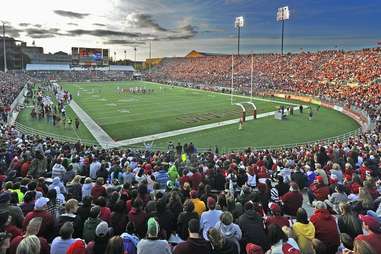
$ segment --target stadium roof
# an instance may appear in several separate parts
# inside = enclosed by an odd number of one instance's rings
[[[215,56],[226,56],[227,54],[212,53],[202,52],[194,50],[192,50],[192,51],[188,53],[185,57],[189,58],[194,57],[198,57]]]

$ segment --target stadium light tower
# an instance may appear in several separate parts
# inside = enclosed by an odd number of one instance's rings
[[[244,17],[242,16],[238,17],[236,17],[235,21],[234,25],[235,23],[235,28],[237,28],[238,33],[237,37],[238,48],[237,53],[238,51],[238,55],[240,55],[240,31],[242,27],[243,29],[244,25]]]
[[[289,20],[290,16],[290,14],[288,6],[286,6],[278,8],[277,13],[277,21],[280,22],[278,21],[282,22],[282,28],[281,45],[281,53],[283,56],[284,40],[284,24],[286,20]]]
[[[7,71],[7,67],[6,54],[5,33],[5,26],[6,22],[5,21],[1,21],[1,22],[3,25],[3,53],[4,69],[5,74]]]
[[[134,47],[134,55],[135,53],[134,61],[136,65],[136,55],[137,49],[138,48]]]

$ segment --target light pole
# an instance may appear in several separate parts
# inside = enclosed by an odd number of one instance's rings
[[[240,32],[242,27],[243,29],[244,25],[244,17],[242,16],[238,17],[236,17],[235,22],[235,29],[236,27],[238,32],[237,39],[237,43],[238,45],[237,44],[238,49],[237,50],[239,56],[240,54]]]
[[[113,61],[115,65],[116,62],[116,52],[114,50],[114,58]]]
[[[137,49],[138,48],[134,47],[134,54],[135,54],[134,59],[135,65],[136,63],[136,53]]]
[[[281,53],[283,56],[284,40],[284,25],[286,20],[289,20],[290,16],[289,10],[288,6],[286,6],[278,8],[277,13],[277,19],[278,23],[280,20],[282,23],[282,28],[281,45]]]
[[[127,55],[127,51],[125,49],[124,52],[124,56],[125,64],[127,59],[126,53]]]
[[[149,73],[151,73],[151,65],[152,51],[152,39],[150,39],[149,42]]]
[[[4,67],[4,71],[6,74],[7,70],[7,67],[6,54],[5,33],[5,23],[7,22],[1,21],[3,25],[3,53]]]

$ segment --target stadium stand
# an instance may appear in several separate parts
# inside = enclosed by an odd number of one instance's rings
[[[258,91],[281,91],[318,96],[359,107],[369,113],[376,124],[375,128],[350,138],[344,142],[333,142],[327,145],[314,144],[278,150],[246,150],[221,154],[217,151],[198,152],[194,145],[179,145],[160,151],[121,149],[107,150],[78,143],[65,143],[52,139],[19,133],[13,126],[1,125],[0,179],[2,191],[0,195],[0,228],[0,242],[11,239],[9,253],[15,253],[19,243],[36,235],[41,247],[40,253],[105,253],[107,244],[112,245],[118,239],[128,253],[262,253],[339,253],[346,248],[355,250],[366,249],[370,253],[381,253],[381,170],[380,107],[381,91],[379,81],[373,81],[381,76],[380,63],[380,48],[349,52],[329,51],[282,56],[276,55],[255,55],[255,83]],[[228,85],[230,57],[218,56],[193,58],[165,59],[146,76],[151,80],[171,83],[206,84],[210,88]],[[80,72],[57,72],[0,73],[1,105],[10,104],[26,83],[43,82],[47,80],[102,80],[127,78],[123,72],[86,71]],[[237,81],[246,89],[250,66],[250,56],[236,57]],[[355,82],[357,86],[346,85]]]

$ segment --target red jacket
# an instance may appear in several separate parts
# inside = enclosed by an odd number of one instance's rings
[[[31,220],[36,217],[40,217],[43,219],[42,222],[40,230],[38,234],[38,236],[44,237],[46,239],[50,239],[53,235],[55,229],[53,216],[46,210],[36,210],[29,212],[25,217],[23,224],[23,230],[25,231],[30,221]]]
[[[101,196],[106,196],[106,191],[105,187],[104,187],[100,185],[96,184],[92,189],[91,192],[91,196],[92,194],[93,200],[94,200]]]
[[[338,230],[335,218],[331,215],[327,209],[319,209],[315,211],[315,213],[311,216],[310,221],[314,224],[315,228],[315,237],[325,243],[328,248],[331,248],[336,246],[338,247],[340,243],[340,239]]]
[[[376,254],[377,253],[381,253],[381,233],[379,234],[377,234],[373,232],[369,232],[369,234],[368,235],[364,235],[362,234],[356,237],[355,240],[362,240],[369,244],[368,245],[372,247]]]
[[[8,233],[12,234],[12,236],[11,241],[14,238],[23,234],[23,231],[19,228],[14,225],[10,224],[9,224],[5,226],[4,227],[4,231],[6,231]]]
[[[198,172],[194,173],[190,178],[190,179],[192,187],[192,189],[198,189],[199,184],[202,182],[203,178],[203,176]]]
[[[330,194],[330,190],[328,186],[323,185],[315,183],[314,183],[310,185],[310,188],[313,193],[315,196],[317,200],[323,201],[327,199],[329,194]]]
[[[284,205],[283,206],[283,210],[285,214],[293,216],[296,216],[296,211],[297,213],[298,208],[302,207],[303,201],[303,196],[300,192],[296,191],[291,191],[293,192],[288,192],[281,197],[281,199]]]
[[[281,227],[285,226],[289,227],[290,226],[288,218],[283,216],[271,216],[266,219],[265,223],[267,227],[272,224],[275,224],[280,226]]]
[[[111,221],[111,212],[110,208],[106,207],[101,207],[100,209],[100,213],[99,218],[104,221],[106,221],[109,225]]]

